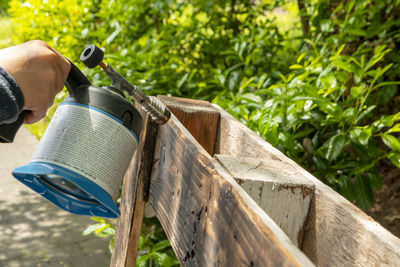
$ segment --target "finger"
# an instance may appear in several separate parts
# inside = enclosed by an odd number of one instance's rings
[[[60,70],[62,74],[62,78],[64,84],[66,81],[71,68],[71,64],[69,60],[63,56],[57,51],[54,49],[51,50],[56,53],[57,57],[57,63]]]
[[[27,124],[32,124],[37,122],[43,118],[46,114],[46,112],[43,113],[43,111],[29,111],[25,117],[24,123]]]
[[[58,62],[57,63],[55,67],[54,65],[55,77],[55,82],[54,95],[52,95],[53,99],[64,87],[64,82],[65,84],[64,78],[64,74],[60,68]],[[54,99],[51,100],[54,101]]]

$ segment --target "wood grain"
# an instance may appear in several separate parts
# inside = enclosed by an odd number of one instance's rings
[[[317,266],[400,266],[400,240],[385,229],[359,209],[337,193],[314,177],[280,152],[243,125],[216,105],[213,106],[221,111],[220,127],[217,138],[215,151],[219,154],[225,154],[235,156],[262,158],[291,165],[302,177],[302,179],[307,179],[315,185],[315,196],[312,201],[303,240],[303,251]]]
[[[177,118],[192,135],[203,147],[210,155],[214,155],[214,150],[219,120],[219,113],[209,102],[205,101],[182,98],[159,96],[160,99]]]
[[[154,151],[155,141],[157,134],[157,124],[148,118],[150,117],[142,112],[142,116],[145,117],[144,129],[141,135],[140,144],[139,148],[134,157],[124,179],[120,207],[121,214],[117,223],[116,235],[114,243],[114,248],[111,260],[110,266],[135,266],[138,244],[143,220],[145,204],[148,198],[148,192],[149,180]]]
[[[128,254],[128,250],[130,239],[130,235],[132,227],[133,214],[134,210],[136,194],[137,181],[138,167],[140,160],[140,151],[137,150],[133,158],[125,176],[122,191],[120,206],[119,208],[121,213],[119,218],[117,222],[116,230],[116,234],[114,243],[114,247],[111,259],[110,266],[115,267],[125,266],[126,259]]]
[[[205,150],[173,115],[171,119],[166,125],[160,126],[155,149],[153,168],[151,174],[150,201],[182,265],[189,266],[314,266],[274,222],[234,180]]]
[[[309,209],[310,201],[313,196],[314,186],[311,182],[305,179],[301,179],[301,174],[297,172],[289,165],[278,162],[267,160],[243,157],[234,157],[226,155],[218,155],[214,156],[232,175],[239,184],[253,199],[277,224],[288,236],[289,238],[301,248],[302,244],[304,230]]]
[[[143,150],[139,167],[138,180],[137,185],[136,196],[131,232],[129,238],[129,242],[127,254],[126,265],[124,266],[135,266],[139,241],[145,209],[145,205],[148,198],[148,192],[153,158],[158,126],[154,121],[150,120],[147,115],[147,122],[145,125]]]

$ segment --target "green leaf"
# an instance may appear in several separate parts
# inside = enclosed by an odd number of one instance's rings
[[[145,242],[145,238],[141,235],[139,239],[138,250],[142,250],[144,247]]]
[[[383,142],[389,147],[393,150],[396,151],[400,151],[400,142],[397,138],[392,135],[388,134],[383,134],[381,137]]]
[[[84,28],[81,32],[82,38],[86,38],[89,32],[89,28]]]
[[[190,73],[185,73],[178,82],[177,85],[178,89],[180,89],[186,81],[189,76]]]
[[[115,31],[110,34],[106,40],[106,44],[110,44],[117,36],[121,31],[121,29],[119,26]]]
[[[393,63],[386,65],[383,69],[379,68],[377,69],[379,70],[375,77],[373,78],[376,80],[381,76],[389,69],[393,66]]]
[[[321,158],[316,155],[317,156],[313,156],[313,161],[317,167],[319,169],[317,170],[325,171],[326,167],[327,166],[322,157]]]
[[[400,168],[400,153],[393,153],[389,154],[388,158],[396,167]]]
[[[368,143],[368,141],[372,134],[372,129],[370,128],[364,128],[359,127],[352,129],[350,132],[350,137],[351,141],[357,144],[361,144],[359,145],[366,146]]]
[[[352,97],[356,98],[362,94],[364,92],[365,86],[364,84],[363,84],[359,86],[355,86],[351,87],[350,92]]]
[[[91,217],[91,221],[92,220],[99,223],[105,223],[103,224],[107,223],[105,220],[105,219],[97,217]]]
[[[103,228],[104,226],[104,224],[102,223],[97,223],[89,226],[83,231],[82,236],[86,236],[94,232],[99,229]]]
[[[373,111],[374,111],[376,107],[377,106],[373,105],[369,107],[360,113],[360,114],[357,118],[355,122],[355,124],[357,124],[363,120],[365,118]]]
[[[237,83],[238,77],[239,79],[239,74],[235,72],[233,72],[229,79],[228,84],[228,88],[231,90],[233,90]]]
[[[97,236],[99,237],[114,236],[116,232],[116,230],[111,225],[107,224],[105,228],[100,231],[96,230]]]
[[[399,85],[400,83],[399,81],[391,81],[387,82],[383,82],[378,84],[372,88],[372,91],[380,87],[394,85]]]
[[[345,46],[345,44],[342,44],[339,48],[337,52],[332,57],[328,58],[332,61],[336,60],[340,53],[341,53]]]
[[[267,85],[269,81],[268,76],[265,74],[264,74],[259,78],[257,86],[258,91],[257,91],[260,95],[263,90],[267,91],[264,89],[260,90],[261,88],[265,88]]]
[[[302,53],[297,59],[297,63],[300,63],[303,58],[305,57],[306,53]]]
[[[109,252],[112,254],[114,246],[115,236],[113,236],[110,241],[109,244],[108,249],[109,247]]]
[[[173,258],[172,258],[166,253],[155,252],[151,254],[151,256],[158,265],[165,267],[170,267],[178,264],[177,260]]]
[[[235,70],[240,68],[244,66],[245,64],[241,62],[241,63],[236,64],[231,67],[224,72],[226,75]]]
[[[380,176],[378,172],[368,172],[367,175],[368,178],[370,183],[374,188],[380,190],[383,184],[383,180],[381,176]]]
[[[362,175],[360,175],[356,177],[355,182],[355,187],[358,187],[358,190],[356,190],[356,199],[358,204],[361,209],[366,210],[372,207],[373,201],[373,194],[371,186],[368,180]]]
[[[384,127],[392,127],[395,121],[395,117],[392,115],[385,115],[383,116],[372,124],[372,126],[376,128],[377,130],[378,131],[382,129]]]
[[[355,116],[355,109],[356,108],[350,107],[345,110],[344,109],[343,116],[344,120],[349,123],[352,124],[353,120],[354,122]]]
[[[382,60],[385,55],[386,54],[390,51],[389,49],[385,50],[384,50],[386,46],[385,45],[381,45],[375,48],[375,52],[374,56],[370,59],[366,65],[365,70],[364,68],[365,73],[367,71],[373,66],[377,63]]]
[[[95,230],[95,234],[97,235],[104,230],[108,228],[107,227],[111,226],[108,224],[102,224],[102,227],[99,228]]]
[[[241,85],[240,86],[241,89],[248,87],[248,86],[254,79],[254,77],[251,78],[245,81],[242,81]]]
[[[327,151],[325,155],[325,158],[329,161],[335,160],[340,154],[342,151],[344,147],[345,143],[345,134],[343,133],[339,133],[330,138],[328,142],[327,143]]]
[[[330,73],[328,74],[320,77],[320,81],[323,86],[327,88],[335,88],[337,84],[337,80],[334,74]]]
[[[155,252],[163,249],[170,246],[170,243],[168,239],[167,240],[163,240],[159,242],[152,247],[151,252]]]
[[[252,93],[246,93],[248,94],[244,94],[240,96],[240,100],[241,99],[245,100],[249,102],[258,103],[262,104],[263,103],[263,99],[259,96]]]
[[[288,68],[294,70],[299,69],[303,69],[303,66],[299,64],[296,64],[292,65]]]
[[[400,124],[398,123],[396,124],[390,129],[385,133],[387,133],[400,132]]]
[[[226,80],[224,75],[221,74],[220,73],[217,77],[220,84],[220,85],[224,85]]]
[[[279,130],[278,132],[279,125],[274,123],[275,124],[270,124],[266,123],[259,127],[264,130],[263,131],[262,133],[266,140],[274,146],[278,146],[279,142]]]
[[[136,265],[139,267],[147,267],[147,264],[150,257],[150,254],[146,253],[148,254],[143,254],[138,257],[137,260]]]
[[[141,47],[143,47],[147,44],[148,38],[148,36],[144,35],[143,36],[139,38],[138,42]]]
[[[334,66],[339,69],[342,69],[350,73],[353,72],[353,66],[349,63],[343,61],[339,59],[336,59],[333,63]]]
[[[348,28],[350,29],[346,29],[345,32],[351,34],[351,35],[360,36],[366,36],[366,31],[363,30],[358,28]]]
[[[355,196],[355,191],[353,185],[348,177],[344,175],[340,175],[342,176],[339,176],[338,181],[339,190],[340,194],[347,198],[349,201],[353,201]]]

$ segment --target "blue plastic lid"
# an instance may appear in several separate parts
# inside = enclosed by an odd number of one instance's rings
[[[111,218],[117,218],[120,213],[118,208],[108,193],[98,185],[85,177],[73,171],[57,165],[43,162],[32,162],[28,164],[17,168],[12,171],[14,177],[60,208],[75,214]]]

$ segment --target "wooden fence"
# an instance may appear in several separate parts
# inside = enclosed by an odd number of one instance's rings
[[[135,155],[125,178],[120,206],[121,215],[118,221],[114,250],[110,266],[134,266],[146,200],[150,202],[167,235],[180,262],[184,266],[400,266],[400,240],[378,224],[355,206],[314,177],[216,105],[202,101],[161,96],[159,98],[174,114],[168,124],[157,126],[146,118],[146,125],[141,137],[141,147]]]

